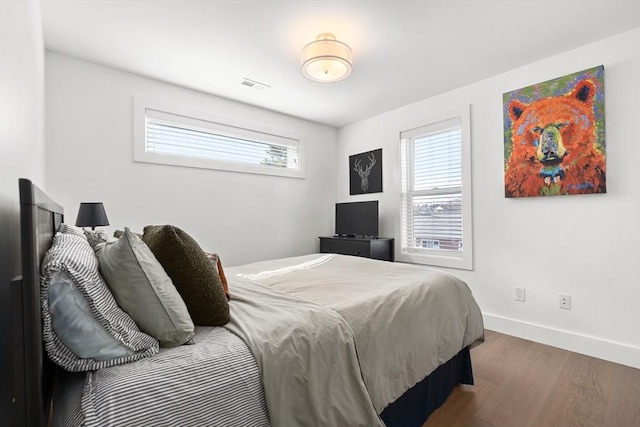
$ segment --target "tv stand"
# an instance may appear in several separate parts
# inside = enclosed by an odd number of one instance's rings
[[[358,256],[387,261],[394,261],[394,238],[372,237],[351,237],[335,236],[333,237],[320,237],[320,253],[336,253],[340,254]]]

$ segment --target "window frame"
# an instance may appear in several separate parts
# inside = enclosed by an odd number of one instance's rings
[[[396,239],[396,261],[467,270],[473,270],[472,194],[471,171],[470,111],[470,106],[460,108],[435,114],[424,120],[405,125],[398,132],[398,141],[400,181],[399,196],[395,223],[396,233],[400,238]],[[402,165],[404,161],[402,148],[403,142],[403,136],[422,128],[432,128],[436,133],[440,124],[453,120],[458,119],[460,123],[462,159],[462,185],[461,189],[462,207],[462,234],[463,248],[462,252],[448,252],[444,250],[409,250],[404,247],[405,237],[403,233],[403,204],[404,196],[402,183],[405,179]]]
[[[133,161],[139,162],[246,173],[305,179],[306,170],[306,146],[303,136],[299,133],[262,124],[243,119],[239,119],[193,109],[139,96],[133,96]],[[200,122],[199,128],[205,129],[211,133],[243,139],[249,138],[259,142],[282,146],[285,140],[289,146],[298,146],[298,169],[286,168],[271,166],[185,156],[155,153],[146,151],[147,121],[147,110],[158,112],[160,116],[171,117],[172,124],[194,127],[194,122]],[[170,121],[163,118],[166,123]]]

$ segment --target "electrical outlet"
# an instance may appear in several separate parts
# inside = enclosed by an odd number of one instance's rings
[[[560,294],[559,297],[559,308],[562,309],[571,310],[571,295],[564,294]]]
[[[526,298],[526,292],[525,288],[515,288],[515,299],[516,301],[525,302]]]

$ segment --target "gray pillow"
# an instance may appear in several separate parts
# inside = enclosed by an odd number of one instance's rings
[[[135,234],[126,228],[120,240],[97,244],[96,249],[101,272],[118,303],[136,322],[141,330],[157,339],[162,347],[172,347],[187,343],[194,335],[194,326],[185,304],[166,272],[145,243]]]
[[[193,320],[196,325],[219,326],[226,324],[230,316],[229,307],[220,276],[201,248],[195,240],[180,228],[169,225],[162,226],[148,226],[144,228],[143,240],[149,247],[173,282],[184,301]]]
[[[119,308],[98,270],[98,259],[84,236],[73,233],[58,233],[54,236],[51,248],[46,252],[41,269],[41,302],[43,329],[43,340],[50,359],[63,368],[70,371],[89,371],[126,363],[148,357],[158,352],[159,348],[158,341],[140,331],[132,318]],[[87,306],[91,316],[113,339],[109,345],[112,350],[123,346],[127,351],[119,352],[105,351],[94,346],[96,329],[87,328],[76,321],[67,321],[71,318],[80,319],[87,316]],[[79,293],[62,296],[65,292],[58,289],[68,285],[58,283],[57,280],[65,281],[69,278]],[[50,307],[49,287],[54,279],[53,294],[59,296],[55,300],[55,306]],[[64,312],[68,319],[53,323],[52,308],[54,317],[59,313]],[[82,296],[86,305],[77,303],[78,295]],[[60,330],[60,324],[64,324],[69,329]],[[64,272],[66,276],[60,276],[55,272]],[[64,342],[76,344],[68,346]],[[77,345],[83,347],[79,351]]]

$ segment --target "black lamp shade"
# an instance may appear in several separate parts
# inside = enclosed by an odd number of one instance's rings
[[[110,225],[102,202],[92,202],[90,203],[81,203],[75,225],[79,227],[92,227],[93,230],[97,226],[105,226]]]

